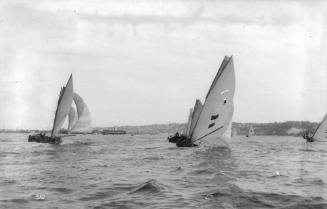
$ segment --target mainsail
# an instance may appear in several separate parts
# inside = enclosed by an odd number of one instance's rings
[[[51,135],[52,137],[58,134],[64,122],[66,117],[69,112],[73,99],[73,84],[72,75],[71,75],[66,85],[66,86],[61,89],[59,97],[56,111],[54,121],[52,130]]]
[[[235,88],[235,75],[234,71],[233,58],[226,56],[223,61],[213,82],[208,92],[201,112],[191,137],[192,141],[202,140],[203,139],[212,138],[217,139],[221,137],[226,130],[231,120],[233,114],[234,108],[233,103],[233,99]]]
[[[186,136],[189,137],[190,135],[190,131],[192,120],[193,108],[190,108],[190,111],[188,119],[187,127],[186,132]]]
[[[319,141],[327,141],[327,114],[326,114],[323,119],[321,123],[320,123],[313,136],[314,140]]]
[[[85,133],[90,132],[92,131],[91,124],[91,119],[90,112],[86,104],[82,98],[81,96],[80,96],[76,93],[74,93],[74,95],[73,99],[76,105],[78,118],[77,121],[73,127],[72,126],[71,132],[80,133]]]
[[[74,107],[71,107],[68,115],[68,131],[71,131],[72,127],[73,128],[76,123],[78,119],[78,117],[76,111]]]
[[[231,123],[229,123],[227,128],[223,135],[223,137],[231,138],[232,136],[232,121],[229,122]]]

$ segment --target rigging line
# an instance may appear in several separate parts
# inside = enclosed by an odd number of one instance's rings
[[[193,141],[194,142],[195,142],[202,139],[207,136],[221,129],[222,128],[224,127],[222,126],[216,129],[201,137]]]

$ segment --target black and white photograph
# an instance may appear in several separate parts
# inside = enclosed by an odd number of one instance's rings
[[[327,209],[327,1],[280,0],[16,0],[0,0],[0,209],[9,209]]]

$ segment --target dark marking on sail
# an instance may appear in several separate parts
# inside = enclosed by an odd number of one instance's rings
[[[227,99],[224,99],[224,104],[228,103],[227,102]]]
[[[218,118],[219,116],[219,114],[215,115],[213,115],[211,116],[211,120],[214,120]]]
[[[216,123],[212,123],[210,124],[209,124],[208,128],[210,128],[214,126],[215,124]]]

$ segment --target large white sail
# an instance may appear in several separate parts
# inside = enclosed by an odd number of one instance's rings
[[[62,88],[60,94],[58,101],[53,127],[51,134],[51,136],[54,136],[58,134],[63,124],[72,104],[74,91],[73,90],[73,84],[72,75],[71,75],[65,87]]]
[[[319,141],[327,141],[327,114],[326,114],[321,123],[320,123],[313,136],[314,140]]]
[[[235,88],[235,75],[234,71],[233,58],[226,56],[223,61],[213,82],[209,90],[205,101],[199,118],[194,129],[194,131],[191,137],[193,141],[201,140],[205,140],[210,138],[216,140],[221,137],[226,130],[232,118],[234,107],[233,103],[233,99]]]
[[[72,131],[71,130],[74,126],[76,123],[78,119],[77,113],[74,107],[71,107],[68,115],[68,131]]]
[[[202,110],[203,106],[200,100],[198,99],[197,99],[194,106],[193,110],[192,119],[190,130],[190,136],[192,136],[196,123],[197,123]]]
[[[90,112],[86,104],[82,98],[81,96],[80,96],[76,93],[74,93],[74,95],[73,99],[76,105],[77,109],[78,119],[77,121],[71,130],[72,133],[88,133],[92,131],[91,123],[91,119]]]
[[[186,132],[186,136],[189,137],[190,137],[190,131],[192,120],[193,108],[190,108],[190,110],[188,120]]]

